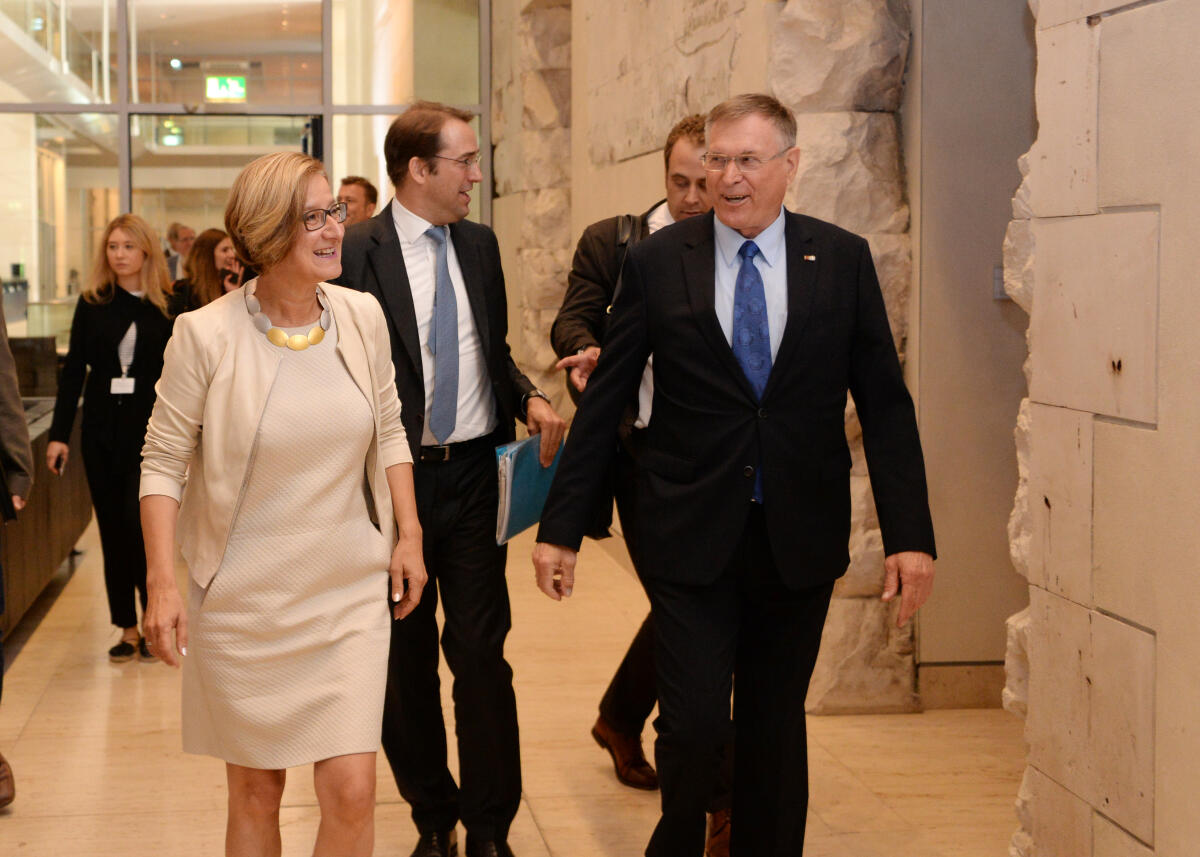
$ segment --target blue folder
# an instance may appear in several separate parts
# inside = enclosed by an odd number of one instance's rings
[[[539,521],[563,448],[561,442],[551,466],[543,469],[539,460],[541,435],[533,435],[528,438],[499,446],[496,451],[499,485],[499,498],[496,537],[497,545],[503,545],[511,538]]]

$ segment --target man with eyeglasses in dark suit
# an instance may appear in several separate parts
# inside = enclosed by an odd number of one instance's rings
[[[507,833],[520,803],[521,781],[517,718],[511,668],[502,654],[511,619],[505,576],[506,550],[495,543],[498,494],[494,447],[515,438],[515,419],[522,418],[531,434],[540,433],[542,465],[552,462],[566,424],[512,360],[507,342],[507,303],[497,240],[489,228],[466,220],[473,186],[482,180],[478,143],[467,112],[439,104],[419,101],[393,122],[385,138],[384,154],[396,195],[380,214],[349,229],[344,240],[342,284],[368,291],[378,299],[388,317],[402,418],[414,456],[414,479],[429,581],[417,609],[393,629],[383,727],[383,746],[401,794],[410,805],[420,838],[412,857],[448,857],[457,853],[456,823],[461,819],[467,831],[466,857],[508,857]],[[449,770],[438,674],[439,634],[435,613],[440,594],[444,616],[440,645],[454,677],[453,693],[461,780],[456,784]]]

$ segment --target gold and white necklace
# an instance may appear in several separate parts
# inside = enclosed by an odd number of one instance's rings
[[[331,314],[326,297],[320,288],[316,287],[316,296],[322,310],[318,324],[312,327],[307,334],[288,334],[283,330],[273,325],[269,318],[263,313],[260,302],[255,295],[257,280],[252,280],[243,287],[246,307],[257,330],[265,334],[268,341],[275,346],[288,348],[295,351],[303,351],[311,345],[317,345],[322,341],[331,324]]]

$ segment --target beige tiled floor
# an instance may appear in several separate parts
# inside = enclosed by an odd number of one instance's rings
[[[84,535],[78,569],[7,672],[0,716],[0,747],[15,769],[18,795],[14,806],[0,812],[0,854],[104,857],[129,854],[214,855],[222,853],[225,797],[223,767],[217,760],[182,755],[179,748],[178,673],[160,665],[109,665],[103,653],[116,639],[107,619],[95,529]],[[622,788],[588,733],[601,691],[647,608],[635,579],[606,552],[589,543],[583,552],[575,598],[558,605],[536,592],[527,560],[532,541],[527,534],[512,545],[509,571],[515,623],[507,652],[515,669],[524,761],[524,798],[509,841],[521,857],[637,857],[657,816],[658,795]],[[812,857],[1000,857],[1016,824],[1012,808],[1024,757],[1018,720],[1001,711],[940,711],[908,716],[809,718],[812,796],[805,854]],[[282,817],[285,855],[308,854],[318,817],[309,770],[291,771]],[[377,820],[378,855],[408,855],[416,837],[381,758]]]

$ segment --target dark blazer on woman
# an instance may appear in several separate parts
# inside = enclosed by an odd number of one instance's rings
[[[74,314],[67,357],[60,376],[56,406],[49,436],[50,441],[68,443],[82,390],[86,404],[83,409],[82,428],[84,442],[117,455],[139,457],[147,425],[155,400],[155,385],[162,371],[164,350],[172,331],[173,321],[150,302],[133,296],[121,288],[115,286],[112,301],[94,305],[80,298]],[[133,361],[127,374],[135,380],[134,392],[126,395],[112,395],[111,380],[121,375],[118,346],[132,322],[138,323]]]

